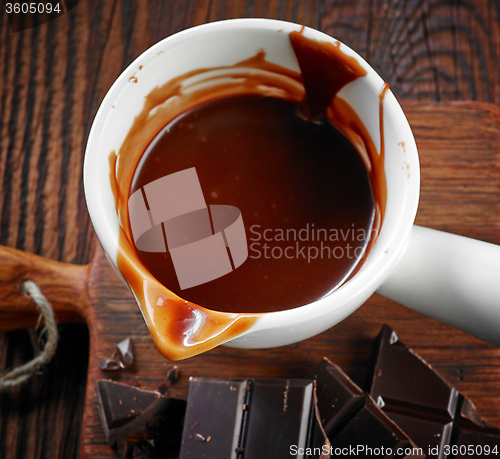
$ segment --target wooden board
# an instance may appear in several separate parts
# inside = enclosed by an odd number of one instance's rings
[[[412,347],[475,404],[480,412],[491,422],[500,427],[500,349],[399,305],[375,294],[363,307],[336,327],[315,337],[293,345],[267,350],[240,350],[223,347],[178,363],[182,378],[171,390],[173,396],[186,397],[189,376],[246,376],[303,377],[321,357],[327,356],[340,365],[360,384],[364,383],[372,341],[383,323],[387,323],[397,331],[401,340]],[[32,326],[37,316],[30,301],[18,293],[19,281],[28,277],[38,282],[49,299],[60,312],[58,320],[86,320],[90,335],[90,351],[82,436],[82,456],[90,458],[112,458],[114,454],[105,442],[97,411],[94,383],[99,379],[108,377],[125,382],[134,382],[145,388],[155,388],[163,381],[172,362],[166,361],[155,348],[132,296],[115,275],[100,249],[96,251],[91,263],[85,266],[66,265],[3,248],[0,253],[2,264],[0,279],[0,323],[3,329]],[[417,223],[500,244],[500,110],[492,105],[468,102],[446,103],[428,103],[408,102],[403,105],[414,131],[421,158],[422,191]],[[106,373],[98,369],[99,361],[113,354],[115,344],[127,336],[132,336],[136,358],[133,367],[118,373]]]
[[[91,124],[100,102],[116,77],[136,56],[159,40],[182,29],[206,22],[237,17],[265,17],[297,22],[325,31],[358,51],[389,82],[397,97],[423,101],[471,100],[500,104],[500,2],[476,0],[459,1],[343,0],[80,0],[75,8],[57,20],[17,33],[11,33],[7,14],[0,14],[0,243],[66,262],[87,263],[92,257],[95,241],[87,213],[80,181],[83,153]],[[78,456],[85,387],[88,347],[88,330],[83,324],[65,324],[60,327],[60,343],[55,358],[24,386],[0,395],[0,458],[7,459],[74,458]],[[459,207],[454,207],[444,221],[438,209],[430,220],[454,231],[494,240],[498,226],[492,225],[491,206],[472,202],[478,213],[472,218],[463,218]],[[31,358],[31,344],[27,330],[0,333],[0,371],[19,365]],[[493,142],[492,131],[475,131],[474,123],[486,120],[491,112],[487,108],[485,113],[453,114],[471,127],[474,153],[471,166],[489,156],[481,146],[481,138]],[[423,187],[430,200],[424,213],[434,208],[431,201],[437,199],[443,188],[438,180],[434,188]],[[465,185],[444,181],[458,195],[468,193]],[[450,146],[445,143],[438,149],[444,162],[453,153]],[[463,141],[458,127],[452,134]]]

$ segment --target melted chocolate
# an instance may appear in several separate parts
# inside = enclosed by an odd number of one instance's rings
[[[169,359],[180,359],[201,353],[244,333],[260,317],[258,312],[289,308],[312,301],[336,287],[358,268],[376,239],[384,213],[386,192],[383,168],[383,147],[378,153],[364,125],[351,107],[336,95],[342,86],[366,73],[355,59],[344,54],[338,46],[309,39],[295,31],[290,38],[304,77],[299,73],[266,61],[262,50],[251,58],[231,66],[212,69],[199,69],[177,77],[152,91],[146,98],[143,109],[136,118],[118,153],[110,155],[110,178],[121,226],[117,265],[137,299],[156,346]],[[358,251],[358,259],[339,268],[324,258],[308,266],[283,261],[257,269],[259,260],[249,259],[231,274],[241,278],[232,289],[229,275],[219,279],[224,285],[216,289],[216,280],[200,287],[199,297],[191,297],[176,289],[172,273],[161,273],[146,260],[140,261],[133,242],[127,208],[135,173],[144,153],[152,153],[163,141],[162,129],[168,125],[190,130],[189,118],[206,110],[223,112],[236,99],[247,102],[248,108],[267,111],[286,118],[288,123],[269,122],[277,129],[292,130],[292,141],[270,144],[265,149],[257,142],[244,154],[237,153],[244,145],[236,140],[229,145],[228,153],[218,169],[213,162],[198,165],[197,152],[183,156],[180,152],[170,154],[164,172],[181,170],[188,161],[204,172],[201,181],[207,202],[228,204],[240,207],[250,243],[252,224],[261,224],[261,230],[272,228],[299,228],[305,223],[320,229],[358,229],[371,230],[371,239],[361,238],[365,253]],[[344,143],[343,151],[353,150],[346,137],[357,149],[349,159],[339,154],[328,154],[326,147],[328,142]],[[241,125],[225,135],[246,135],[246,127]],[[351,213],[338,219],[328,204],[335,204],[335,209]],[[235,183],[237,176],[248,184],[246,189]],[[238,311],[229,313],[206,309],[207,305],[218,309]],[[298,132],[304,132],[305,140],[298,140]],[[298,103],[303,119],[295,114]],[[178,165],[170,164],[170,156],[177,159]],[[344,137],[324,119],[339,128]],[[238,116],[245,116],[241,108],[237,108]],[[167,254],[162,266],[169,266]],[[147,169],[145,159],[139,169]],[[340,236],[346,244],[350,236]],[[241,171],[240,158],[247,170]],[[134,187],[140,184],[140,171]],[[216,146],[205,151],[210,155]],[[224,73],[219,78],[214,71]],[[312,132],[320,133],[316,139]]]
[[[179,295],[193,302],[215,310],[235,312],[263,312],[287,309],[306,304],[321,297],[342,283],[353,271],[363,256],[371,235],[375,211],[374,198],[367,170],[358,152],[345,136],[329,123],[316,124],[305,120],[297,114],[297,104],[281,99],[255,95],[244,95],[215,100],[197,107],[177,118],[164,129],[148,148],[135,175],[131,193],[159,178],[195,166],[207,204],[230,204],[240,209],[246,230],[250,257],[241,266],[216,280],[183,290],[180,288],[169,252],[137,252],[139,259],[160,282]]]
[[[290,32],[290,41],[300,67],[302,79],[306,92],[306,96],[301,102],[301,109],[302,113],[308,121],[326,121],[327,111],[336,95],[344,86],[362,76],[366,75],[366,71],[355,58],[348,56],[340,50],[340,43],[323,42],[320,46],[317,40],[307,38],[300,32]]]

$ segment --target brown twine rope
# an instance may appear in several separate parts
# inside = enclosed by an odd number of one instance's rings
[[[44,326],[37,337],[35,332],[31,334],[32,342],[35,355],[33,359],[18,367],[0,374],[0,391],[12,388],[20,385],[32,377],[39,369],[43,365],[49,362],[52,358],[57,348],[58,336],[58,331],[53,309],[50,303],[43,294],[37,284],[29,279],[22,282],[20,287],[21,291],[31,297],[39,309],[41,313],[35,330],[38,330],[40,321],[43,317]],[[45,343],[42,347],[41,343],[45,337]]]

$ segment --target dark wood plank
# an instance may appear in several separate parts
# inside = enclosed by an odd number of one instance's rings
[[[498,76],[500,72],[500,4],[496,1],[407,0],[401,1],[376,0],[363,2],[352,2],[348,0],[325,1],[321,18],[321,29],[351,46],[366,58],[401,98],[423,100],[475,100],[500,104],[500,90],[498,84]]]
[[[112,2],[81,2],[71,13],[41,26],[15,34],[11,32],[6,14],[0,14],[0,134],[0,243],[57,259],[80,263],[88,261],[93,251],[94,239],[85,206],[80,177],[84,146],[91,122],[103,94],[94,92],[102,61],[102,48],[106,40]],[[60,327],[60,343],[54,360],[26,385],[11,392],[0,395],[0,458],[65,458],[78,457],[88,355],[88,330],[86,326],[69,324]],[[19,365],[32,357],[31,342],[26,331],[0,334],[0,366],[2,370]]]
[[[390,84],[398,97],[426,101],[469,99],[500,104],[500,7],[498,1],[472,0],[365,0],[354,2],[347,0],[268,0],[229,1],[225,0],[140,0],[81,0],[71,12],[52,22],[15,34],[11,32],[6,15],[0,14],[0,223],[0,243],[68,262],[84,263],[90,260],[94,247],[93,233],[87,216],[80,179],[83,151],[93,117],[103,96],[118,74],[137,55],[156,41],[181,29],[208,21],[243,16],[268,17],[296,21],[326,31],[354,48],[372,64]],[[79,417],[83,404],[85,361],[75,362],[69,348],[86,355],[88,333],[84,327],[64,325],[59,353],[54,362],[33,383],[18,391],[0,397],[0,458],[75,457],[78,446]],[[473,214],[475,218],[460,219],[457,228],[446,221],[453,215],[446,211],[432,217],[435,226],[490,240],[495,237],[495,212],[485,213],[485,207],[475,204],[464,184],[454,182],[461,190],[462,202]],[[25,331],[0,335],[0,370],[28,359],[31,344]],[[483,162],[483,150],[477,149],[477,155],[461,166],[464,175],[480,157]],[[450,161],[457,160],[447,147],[435,141],[434,146]],[[492,197],[496,191],[486,190],[486,181],[480,195]],[[430,192],[433,199],[441,192],[441,184]],[[479,218],[488,220],[486,226],[473,223]],[[62,429],[61,419],[66,420],[67,430]]]

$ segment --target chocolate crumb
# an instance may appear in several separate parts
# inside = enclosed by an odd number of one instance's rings
[[[168,395],[168,388],[166,384],[165,383],[161,383],[157,390],[160,394],[164,395]]]
[[[120,342],[117,346],[117,350],[120,363],[122,368],[127,368],[132,364],[134,359],[132,346],[132,342],[130,336]]]
[[[132,343],[131,339],[130,337],[121,341],[116,347],[116,349],[110,358],[104,359],[99,363],[99,369],[109,371],[114,371],[127,368],[132,365],[134,357],[133,358]]]
[[[117,360],[113,359],[104,359],[99,363],[99,367],[101,370],[110,371],[115,371],[120,369],[121,368],[120,364]]]
[[[171,384],[176,384],[179,378],[179,371],[177,366],[172,366],[168,371],[166,377],[167,382]]]

